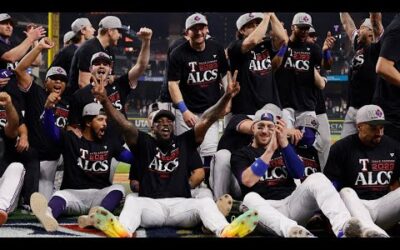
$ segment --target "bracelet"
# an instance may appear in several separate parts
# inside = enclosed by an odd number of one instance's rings
[[[277,54],[277,56],[282,57],[284,56],[287,50],[288,46],[284,44],[283,44],[279,50]]]
[[[251,169],[255,175],[261,177],[265,175],[265,173],[269,167],[270,166],[266,163],[260,158],[256,158],[255,162],[251,165]]]
[[[331,55],[331,51],[328,49],[329,50],[325,50],[323,53],[323,57],[325,61],[329,61],[332,57]]]
[[[188,110],[188,109],[185,104],[184,101],[179,101],[177,105],[182,114],[186,111]]]

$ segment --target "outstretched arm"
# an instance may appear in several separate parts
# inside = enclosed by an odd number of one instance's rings
[[[32,83],[32,77],[26,71],[36,59],[43,49],[49,49],[53,47],[54,46],[54,42],[47,38],[43,38],[38,44],[37,46],[36,46],[25,56],[23,58],[18,64],[15,70],[16,75],[18,82],[18,87],[24,91],[28,91]]]
[[[382,24],[382,16],[380,12],[370,12],[370,17],[371,23],[373,30],[373,42],[378,42],[384,30],[384,28]]]
[[[258,44],[262,42],[265,36],[268,26],[270,19],[271,14],[269,13],[264,13],[264,16],[261,22],[256,28],[249,36],[244,39],[241,47],[241,51],[244,55],[246,53],[253,48]]]
[[[227,89],[224,94],[215,105],[206,110],[195,125],[194,127],[194,131],[197,143],[200,144],[203,142],[206,132],[210,128],[212,124],[225,115],[230,112],[230,107],[229,103],[235,95],[236,96],[238,92],[239,94],[240,88],[239,84],[236,80],[238,72],[236,69],[232,78],[230,71],[227,72],[227,76],[228,84]]]
[[[356,29],[356,27],[353,20],[348,12],[340,12],[340,19],[343,27],[349,39],[351,40],[352,38],[353,33]]]
[[[400,87],[400,72],[396,69],[395,64],[395,62],[384,57],[380,56],[377,62],[376,69],[377,74],[391,84],[396,85],[394,86]]]
[[[106,75],[98,82],[95,77],[92,77],[92,81],[96,84],[92,89],[93,94],[100,102],[103,106],[109,118],[113,119],[121,130],[124,136],[126,142],[128,146],[133,146],[137,144],[138,134],[138,130],[132,123],[127,120],[123,114],[114,108],[111,102],[108,98],[104,85],[106,79]]]
[[[136,88],[138,79],[145,71],[149,62],[150,54],[150,43],[152,35],[152,30],[144,27],[140,29],[137,33],[138,37],[142,40],[141,50],[138,56],[138,58],[136,64],[129,70],[128,75],[129,80],[131,88]]]

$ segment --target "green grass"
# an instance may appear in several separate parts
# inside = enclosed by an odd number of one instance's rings
[[[129,173],[130,165],[131,164],[125,164],[127,163],[120,162],[117,167],[116,172],[117,173]]]

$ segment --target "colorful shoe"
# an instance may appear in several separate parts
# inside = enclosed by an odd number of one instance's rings
[[[8,219],[8,215],[6,211],[0,209],[0,226],[6,223],[7,219]]]
[[[44,227],[47,232],[51,232],[56,231],[58,227],[58,223],[56,219],[52,216],[51,210],[48,206],[48,202],[46,198],[41,194],[37,192],[36,192],[31,195],[30,200],[31,208],[33,213],[38,219]]]
[[[232,208],[233,202],[233,198],[228,194],[226,194],[222,196],[216,201],[216,204],[219,210],[224,216],[224,217],[228,216]]]
[[[342,238],[340,237],[347,238],[358,238],[362,237],[362,233],[361,224],[358,218],[353,217],[347,221],[343,227],[343,229],[339,233],[338,238]]]
[[[113,214],[104,208],[102,207],[98,207],[95,212],[94,215],[94,227],[104,232],[108,237],[117,238],[125,238],[132,237],[132,234],[125,229],[124,227]]]
[[[95,222],[94,216],[95,218],[95,213],[99,207],[97,205],[96,207],[92,207],[89,211],[88,215],[82,215],[78,217],[78,226],[81,228],[85,228],[90,226],[94,226]]]
[[[297,225],[295,226],[294,226],[289,229],[288,236],[290,238],[314,238],[317,236],[315,236],[305,228],[301,226]]]
[[[258,214],[255,210],[250,209],[250,210],[244,213],[238,217],[227,226],[225,227],[220,236],[221,237],[231,238],[232,237],[239,237],[241,238],[251,233],[256,227],[259,221]]]

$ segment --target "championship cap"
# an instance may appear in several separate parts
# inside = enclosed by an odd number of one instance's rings
[[[299,12],[294,16],[292,21],[292,25],[301,26],[305,26],[312,27],[312,19],[310,15],[306,13],[302,12]]]
[[[157,112],[153,115],[152,124],[159,119],[163,117],[166,117],[172,120],[173,122],[175,119],[175,117],[173,113],[167,110],[159,110],[154,112]]]
[[[278,119],[282,118],[282,112],[280,108],[274,104],[270,103],[268,104],[267,104],[262,108],[255,113],[253,120],[254,122],[263,121],[261,120],[271,121],[274,123],[276,123]]]
[[[242,29],[243,26],[251,21],[256,19],[260,19],[262,20],[264,16],[263,15],[262,13],[258,12],[252,12],[241,15],[238,19],[237,18],[236,25],[238,30]]]
[[[302,127],[311,128],[315,130],[318,131],[319,123],[316,117],[315,117],[311,115],[305,115],[298,117],[295,122],[294,125],[295,129],[296,128]]]
[[[6,20],[11,20],[12,19],[10,15],[6,13],[1,13],[0,16],[0,22],[2,22]]]
[[[90,64],[93,65],[93,62],[97,60],[101,60],[99,59],[109,62],[110,66],[112,64],[112,60],[110,56],[107,53],[103,52],[98,52],[94,54],[93,55],[91,59]]]
[[[88,18],[77,18],[71,25],[71,30],[76,33],[77,33],[83,28],[87,26],[91,26],[92,25]]]
[[[362,24],[361,23],[360,27],[363,26],[364,26],[372,30],[373,30],[370,18],[366,18]]]
[[[110,29],[122,29],[124,28],[122,24],[120,19],[118,17],[114,16],[105,16],[99,23],[99,28]]]
[[[68,32],[64,34],[63,38],[63,42],[64,44],[69,42],[75,35],[76,34],[72,31],[68,31]]]
[[[68,80],[67,74],[65,70],[61,67],[56,66],[52,66],[47,72],[45,79],[46,79],[51,76],[55,76],[56,75],[61,77],[62,81],[67,82]]]
[[[96,116],[101,114],[105,114],[105,112],[102,105],[98,103],[90,103],[86,105],[85,105],[84,109],[83,107],[82,117],[87,116]]]
[[[309,32],[309,34],[315,34],[316,32],[316,30],[312,27],[310,27]]]
[[[186,19],[185,24],[185,29],[187,30],[197,24],[201,24],[208,25],[208,22],[205,16],[199,13],[194,13]]]
[[[357,124],[362,123],[366,123],[372,125],[381,125],[391,123],[387,121],[386,122],[383,110],[378,106],[376,105],[364,105],[364,106],[360,108],[357,112],[356,117],[356,122]]]

